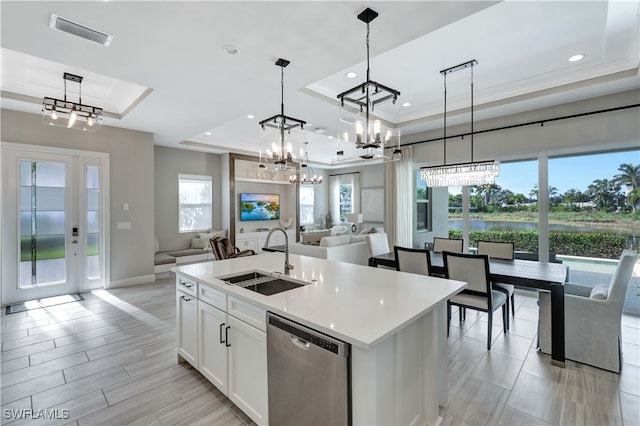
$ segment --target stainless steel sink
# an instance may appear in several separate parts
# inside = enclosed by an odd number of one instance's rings
[[[279,293],[303,286],[307,283],[291,279],[285,279],[278,275],[274,275],[259,271],[248,271],[239,274],[230,276],[218,277],[220,279],[231,285],[238,286],[267,296]]]

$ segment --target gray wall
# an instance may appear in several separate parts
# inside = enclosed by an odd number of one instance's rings
[[[160,250],[169,250],[189,247],[191,238],[197,237],[197,233],[178,233],[178,174],[185,174],[211,176],[212,180],[212,222],[210,226],[214,229],[222,229],[221,174],[221,156],[217,154],[205,153],[159,146],[155,146],[154,153],[155,175],[154,179],[155,197],[155,233],[159,240]]]
[[[639,108],[628,109],[550,122],[542,126],[538,124],[476,135],[474,141],[474,160],[496,159],[501,161],[536,158],[541,151],[546,151],[549,156],[603,151],[639,147],[640,143]],[[475,131],[581,113],[640,103],[640,89],[573,103],[477,122],[474,127]],[[438,165],[443,163],[443,142],[439,140],[413,146],[413,157],[415,165]],[[447,163],[465,162],[470,160],[470,137],[463,139],[447,139]],[[440,129],[432,132],[410,135],[403,139],[404,143],[441,137],[444,132]],[[467,124],[446,129],[449,135],[468,132],[471,127]]]
[[[101,152],[108,153],[110,157],[110,281],[132,280],[153,275],[154,217],[154,191],[153,136],[149,133],[104,126],[96,132],[83,132],[59,127],[42,125],[42,116],[2,109],[1,114],[1,141],[7,142]],[[132,222],[132,230],[118,230],[116,226],[117,222]],[[122,210],[123,203],[129,203],[129,211]]]

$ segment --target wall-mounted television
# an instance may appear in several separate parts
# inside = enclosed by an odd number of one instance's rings
[[[280,195],[278,194],[240,193],[240,221],[266,220],[280,219]]]

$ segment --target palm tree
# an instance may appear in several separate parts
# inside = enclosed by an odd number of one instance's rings
[[[640,187],[640,165],[634,166],[629,163],[619,165],[618,171],[620,171],[620,173],[614,176],[614,181],[618,184],[627,186],[626,196],[628,201],[632,208],[632,212],[636,214],[637,207],[640,202],[637,196],[632,196]]]
[[[615,181],[606,179],[597,179],[587,188],[587,192],[590,196],[596,205],[606,208],[616,206],[616,195],[620,190],[620,186]]]
[[[549,185],[548,190],[548,196],[549,200],[554,201],[559,194],[558,192],[558,188]],[[539,193],[538,184],[535,184],[533,189],[531,190],[529,194],[531,198],[538,200],[539,198]]]

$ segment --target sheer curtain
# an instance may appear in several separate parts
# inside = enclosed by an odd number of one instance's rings
[[[412,247],[413,242],[414,190],[414,184],[413,180],[415,176],[413,168],[412,151],[412,146],[402,147],[402,156],[400,161],[387,163],[385,166],[385,230],[391,245],[397,245],[407,247]]]
[[[340,201],[339,197],[340,197],[339,191],[340,179],[341,176],[333,175],[329,175],[329,210],[334,218],[339,218]]]

